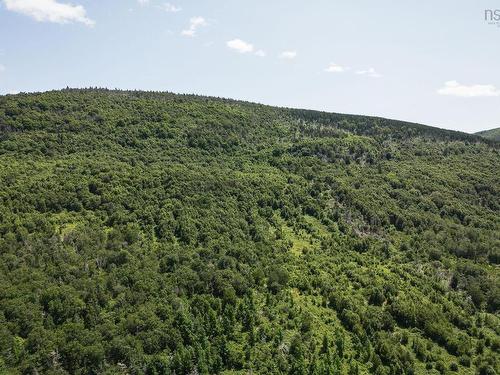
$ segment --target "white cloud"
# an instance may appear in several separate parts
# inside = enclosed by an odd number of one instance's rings
[[[479,85],[479,84],[467,86],[468,85],[463,85],[453,79],[452,81],[447,81],[442,88],[438,89],[437,93],[441,95],[446,95],[462,97],[487,97],[500,96],[500,90],[493,85],[489,84],[485,85]]]
[[[200,27],[208,26],[208,24],[204,18],[199,16],[198,17],[194,17],[190,19],[190,24],[189,28],[182,31],[181,34],[185,36],[192,37],[194,37],[197,31]]]
[[[161,9],[167,12],[171,12],[174,13],[178,12],[182,10],[182,8],[173,4],[169,2],[167,2],[160,5],[156,6],[156,8]],[[150,5],[150,0],[137,0],[138,4],[142,6],[146,6]]]
[[[0,64],[0,73],[4,72],[6,69],[6,67],[4,65]]]
[[[187,30],[182,30],[181,35],[190,37],[194,37],[196,32],[194,31],[196,30],[190,29],[185,29]]]
[[[266,55],[266,52],[260,49],[256,51],[255,54],[256,56],[261,57],[266,57],[267,53]]]
[[[260,49],[256,50],[253,44],[244,41],[240,39],[232,39],[234,40],[227,41],[226,44],[227,47],[236,51],[242,54],[245,54],[252,53],[256,56],[261,57],[265,57],[268,55],[267,54],[264,50]]]
[[[40,22],[51,22],[63,24],[74,22],[80,22],[88,26],[93,26],[95,22],[87,17],[84,7],[80,5],[73,5],[64,3],[60,3],[55,0],[4,0],[4,4],[8,10],[29,16]]]
[[[326,68],[325,69],[326,72],[331,73],[342,73],[349,69],[350,68],[344,67],[342,66],[334,63],[330,63],[330,65]]]
[[[285,59],[294,59],[296,58],[298,54],[297,51],[285,51],[280,54],[280,58]]]
[[[371,67],[365,70],[360,70],[356,71],[356,74],[361,75],[363,75],[374,78],[378,78],[382,76],[382,75],[377,72],[376,71],[374,68]]]
[[[182,10],[183,9],[170,3],[164,3],[161,8],[167,12],[171,12],[174,13],[178,12]]]
[[[240,53],[250,53],[254,51],[254,46],[251,44],[244,41],[240,39],[234,39],[227,42],[226,43],[227,47],[228,47],[235,50]]]

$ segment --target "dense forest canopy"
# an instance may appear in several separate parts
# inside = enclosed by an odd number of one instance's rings
[[[469,374],[500,374],[500,278],[498,270],[500,258],[500,143],[476,136],[387,119],[272,107],[230,100],[168,93],[70,89],[41,93],[0,96],[0,373],[21,374]]]
[[[485,138],[496,141],[500,141],[500,128],[493,128],[495,129],[486,130],[478,132],[476,134]]]

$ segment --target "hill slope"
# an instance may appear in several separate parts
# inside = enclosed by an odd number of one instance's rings
[[[258,373],[329,374],[429,374],[433,373],[492,374],[499,371],[500,329],[499,319],[500,291],[498,264],[500,257],[499,175],[500,158],[498,144],[470,135],[385,119],[278,108],[229,100],[163,93],[92,90],[67,90],[0,97],[0,367],[8,373],[83,374]]]
[[[496,141],[500,141],[500,128],[496,128],[494,129],[493,129],[477,132],[476,135],[482,136],[482,137]]]

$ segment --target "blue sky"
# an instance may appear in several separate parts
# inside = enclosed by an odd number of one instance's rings
[[[0,94],[89,86],[129,89],[143,89],[192,93],[248,100],[267,104],[388,117],[470,132],[500,126],[500,23],[485,21],[485,9],[500,9],[500,2],[492,0],[355,1],[313,0],[203,0],[0,0]]]

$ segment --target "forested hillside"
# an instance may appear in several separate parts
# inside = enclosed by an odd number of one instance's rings
[[[495,128],[493,129],[481,131],[475,134],[491,140],[500,141],[500,128]]]
[[[485,374],[500,374],[500,199],[500,143],[476,136],[387,119],[280,108],[222,99],[164,93],[69,89],[43,93],[0,96],[0,374]]]

